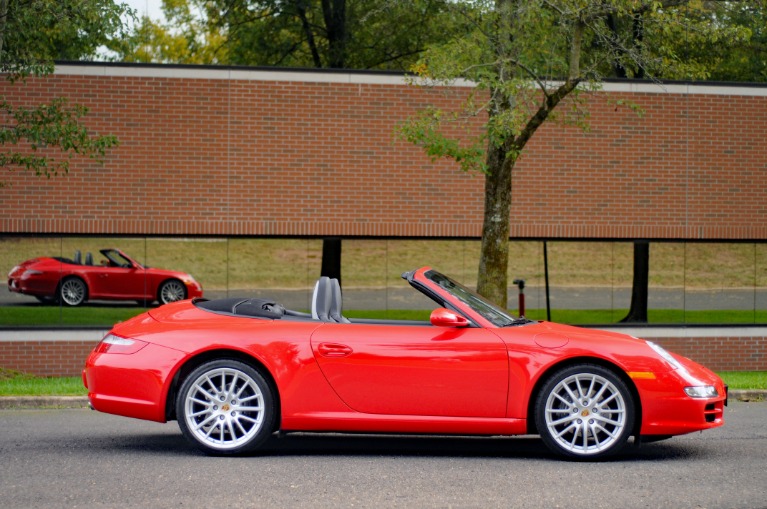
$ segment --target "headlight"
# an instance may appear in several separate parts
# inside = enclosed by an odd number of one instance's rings
[[[31,276],[37,275],[41,275],[44,273],[41,271],[32,269],[28,269],[23,273],[22,278],[27,278]]]
[[[675,369],[684,370],[684,368],[670,353],[660,346],[650,341],[645,342],[668,363]]]
[[[718,396],[718,392],[715,387],[710,385],[700,386],[686,387],[684,390],[687,395],[693,398],[713,398]]]

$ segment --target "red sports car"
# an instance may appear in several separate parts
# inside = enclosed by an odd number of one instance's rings
[[[12,292],[30,295],[45,303],[58,300],[66,305],[77,306],[89,300],[135,300],[142,305],[157,301],[164,304],[184,299],[202,297],[202,287],[191,275],[181,272],[150,268],[143,266],[118,249],[101,249],[102,258],[94,262],[92,253],[86,253],[84,261],[80,251],[76,251],[73,259],[58,257],[44,257],[25,261],[11,270],[8,277],[8,288]]]
[[[437,303],[428,322],[346,319],[343,315],[338,281],[321,278],[315,287],[311,314],[290,310],[271,300],[240,298],[184,301],[157,308],[114,327],[88,357],[83,375],[92,407],[99,411],[161,422],[177,420],[184,437],[207,453],[225,455],[254,451],[277,431],[493,435],[539,434],[549,448],[564,457],[588,459],[601,458],[619,452],[629,439],[650,441],[722,426],[727,392],[722,380],[708,369],[646,341],[620,334],[515,318],[442,273],[426,267],[402,275],[415,288]]]

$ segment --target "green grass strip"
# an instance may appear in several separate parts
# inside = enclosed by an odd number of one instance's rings
[[[15,371],[0,368],[0,397],[37,396],[85,396],[87,392],[83,385],[81,377],[39,377]],[[729,386],[730,390],[767,390],[767,371],[729,371],[717,373]]]
[[[767,390],[767,371],[730,371],[717,373],[724,381],[728,385],[730,390]]]
[[[83,396],[87,394],[81,377],[40,377],[12,370],[0,368],[0,397],[27,396]]]
[[[66,308],[51,306],[2,306],[0,310],[0,326],[56,326],[60,325],[73,326],[110,326],[119,322],[124,321],[145,311],[144,308],[134,307],[88,307]]]
[[[103,326],[107,327],[142,313],[145,309],[137,307],[92,307],[86,306],[71,308],[52,306],[2,306],[0,310],[0,326]],[[721,310],[689,311],[673,310],[648,310],[649,324],[767,324],[767,310]],[[587,324],[607,325],[619,322],[628,312],[624,309],[579,310],[555,309],[550,313],[553,322],[582,325]],[[426,310],[347,310],[344,314],[352,318],[394,319],[401,320],[428,320],[430,312]],[[546,309],[527,309],[526,317],[537,320],[546,320]]]

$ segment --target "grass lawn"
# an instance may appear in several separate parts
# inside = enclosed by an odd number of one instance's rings
[[[88,393],[83,384],[81,377],[40,377],[11,370],[0,368],[0,397],[21,396],[83,396]]]

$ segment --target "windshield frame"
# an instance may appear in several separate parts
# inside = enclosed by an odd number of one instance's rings
[[[519,319],[515,317],[469,288],[449,277],[433,269],[429,268],[423,272],[423,276],[426,280],[435,285],[461,303],[469,308],[483,319],[496,327],[505,327],[519,322]]]

